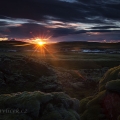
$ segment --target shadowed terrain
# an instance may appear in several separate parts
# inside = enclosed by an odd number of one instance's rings
[[[119,87],[120,71],[120,66],[118,66],[120,62],[120,57],[118,53],[113,54],[107,53],[88,53],[70,52],[61,51],[61,48],[67,43],[61,43],[49,45],[46,45],[46,47],[51,53],[47,52],[43,55],[40,51],[35,53],[34,49],[35,45],[22,42],[0,42],[0,79],[0,106],[1,112],[0,116],[2,120],[16,120],[17,118],[20,120],[56,120],[106,120],[104,119],[113,120],[119,120],[119,116],[120,114],[119,110],[120,106],[119,103],[120,97],[119,93],[120,91]],[[68,45],[71,49],[75,44],[70,45]],[[31,51],[25,51],[27,50],[33,50]],[[14,113],[17,112],[18,114]],[[113,49],[114,48],[108,48]]]

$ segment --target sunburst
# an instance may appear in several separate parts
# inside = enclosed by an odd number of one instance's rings
[[[39,52],[41,54],[37,54],[35,55],[41,56],[42,59],[42,56],[50,55],[51,56],[54,58],[56,57],[53,55],[53,49],[52,51],[51,47],[47,47],[50,45],[48,45],[50,42],[50,38],[51,40],[52,35],[47,34],[49,33],[43,34],[41,32],[41,35],[36,36],[32,34],[33,37],[32,42],[34,45],[35,43],[34,52],[31,54],[37,53],[35,52]]]
[[[43,46],[44,46],[45,42],[40,41],[39,43],[38,41],[38,45]]]
[[[35,41],[36,44],[42,47],[43,46],[46,44],[45,39],[37,38]]]

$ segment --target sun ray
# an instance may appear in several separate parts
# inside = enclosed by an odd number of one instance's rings
[[[55,52],[55,48],[54,50],[50,45],[49,47],[49,41],[52,36],[53,35],[49,35],[49,34],[47,31],[45,35],[43,32],[36,37],[34,36],[32,32],[31,33],[33,37],[32,42],[32,43],[36,45],[34,46],[33,50],[34,50],[31,55],[32,56],[36,55],[34,56],[38,55],[38,57],[42,59],[42,58],[45,59],[49,56],[49,55],[55,59],[56,59],[55,54],[52,53]]]

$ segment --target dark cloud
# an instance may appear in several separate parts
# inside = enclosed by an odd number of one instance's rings
[[[120,28],[120,27],[116,26],[100,26],[96,27],[92,27],[88,29],[105,29],[116,28]]]
[[[40,36],[45,34],[46,35],[50,35],[51,37],[51,34],[53,38],[55,38],[63,36],[67,36],[72,35],[76,36],[78,33],[78,35],[81,34],[88,35],[92,33],[93,34],[97,32],[102,33],[102,34],[105,33],[110,33],[106,35],[109,35],[107,36],[111,35],[111,33],[115,32],[114,35],[116,32],[118,32],[116,33],[120,32],[120,30],[110,30],[106,28],[110,28],[112,26],[96,27],[91,28],[93,29],[87,30],[77,30],[73,28],[48,28],[42,25],[37,24],[33,23],[26,23],[24,24],[23,24],[19,26],[11,26],[6,28],[6,26],[4,29],[0,29],[0,33],[5,34],[7,34],[9,38],[13,37],[18,38],[32,38]],[[120,36],[118,36],[118,33],[117,35],[120,39]]]
[[[0,27],[8,25],[8,23],[4,21],[0,21]]]
[[[86,32],[101,32],[102,33],[107,32],[111,33],[109,32],[119,32],[120,30],[106,30],[102,29],[104,30],[89,30]]]
[[[40,36],[43,34],[47,34],[48,30],[50,33],[48,33],[54,37],[64,36],[70,34],[76,34],[76,33],[75,29],[71,28],[72,29],[68,28],[47,28],[42,25],[30,23],[25,23],[27,24],[22,24],[21,26],[11,27],[3,29],[1,30],[3,31],[0,31],[2,33],[6,33],[10,36],[8,37],[13,37],[11,36],[15,37],[24,38],[24,37],[28,38]],[[8,32],[9,30],[9,34]]]
[[[119,2],[116,0],[112,1],[114,0],[106,0],[108,1],[102,0],[77,0],[81,3],[82,2],[83,3],[87,6],[88,6],[90,14],[88,15],[93,16],[93,15],[96,16],[100,16],[104,18],[113,19],[120,19],[120,13],[119,15],[120,11],[120,6],[119,8],[120,4],[120,0]]]
[[[74,29],[66,28],[54,28],[56,29],[52,29],[53,33],[54,33],[53,37],[64,36],[68,35],[69,34],[74,34],[75,30]]]
[[[3,15],[12,17],[21,18],[25,18],[39,20],[44,20],[45,16],[51,16],[56,17],[60,19],[64,19],[68,20],[68,19],[72,20],[73,18],[73,20],[79,18],[79,11],[78,11],[76,6],[72,5],[71,3],[63,2],[56,0],[49,0],[51,1],[45,0],[22,0],[18,1],[14,0],[8,1],[10,0],[5,0],[0,3],[0,14]],[[69,11],[71,14],[68,14],[68,9]]]
[[[80,22],[100,23],[105,22],[104,20],[97,18],[99,19],[87,19],[89,18],[93,18],[97,16],[106,18],[112,18],[119,19],[120,17],[120,8],[119,9],[117,5],[107,4],[108,3],[104,4],[101,2],[96,2],[96,0],[79,0],[79,2],[73,3],[69,3],[64,1],[54,0],[49,0],[51,1],[45,0],[22,0],[18,1],[14,0],[2,0],[0,3],[0,14],[6,16],[18,18],[24,18],[38,20],[46,20],[46,16],[52,16],[53,17],[58,20],[66,21],[70,21],[75,22],[75,21]],[[49,18],[47,17],[47,19],[52,19],[54,18]],[[117,10],[115,7],[117,6]]]
[[[120,9],[118,4],[114,4],[114,5],[110,2],[103,2],[103,0],[77,0],[80,2],[70,3],[64,1],[54,0],[47,1],[49,0],[22,0],[18,1],[14,0],[2,0],[0,3],[0,14],[6,16],[18,18],[23,18],[32,19],[40,21],[42,20],[43,21],[49,19],[55,19],[65,21],[79,22],[92,23],[106,23],[104,20],[105,18],[118,19],[120,18]],[[98,17],[98,19],[93,19],[96,17]],[[48,16],[52,16],[52,18],[50,17],[45,17]],[[90,18],[92,19],[87,19]],[[109,1],[111,0],[107,0]]]
[[[31,23],[28,23],[24,24],[20,25],[22,26],[18,26],[14,27],[14,26],[6,28],[0,30],[0,33],[8,34],[9,39],[10,38],[12,37],[19,38],[33,38],[34,36],[38,36],[41,32],[45,31],[46,33],[47,30],[44,26],[36,24]]]
[[[0,33],[8,34],[9,36],[9,37],[24,38],[24,37],[29,38],[36,36],[36,37],[41,35],[43,34],[47,34],[48,30],[49,32],[49,34],[53,36],[51,37],[56,37],[65,36],[71,34],[78,34],[88,32],[84,30],[78,30],[78,31],[73,28],[48,28],[42,25],[37,24],[33,23],[26,23],[24,24],[23,24],[19,26],[11,26],[6,28],[6,27],[3,29],[4,28],[0,29]]]
[[[99,32],[104,33],[119,32],[119,29],[117,30],[120,26],[117,22],[119,22],[120,18],[120,1],[116,0],[75,0],[78,2],[69,2],[57,0],[1,0],[0,3],[0,17],[3,21],[0,21],[0,33],[4,34],[8,33],[9,37],[13,36],[16,37],[31,37],[30,31],[31,32],[35,34],[44,32],[49,30],[53,36],[53,37],[68,36],[71,34],[75,35],[80,34],[84,35],[88,32]],[[9,26],[10,22],[5,22],[4,23],[4,19],[10,19],[14,20],[19,18],[26,19],[27,19],[27,23],[22,23],[21,22],[19,26]],[[87,29],[83,28],[81,24],[81,28],[77,29],[78,26],[74,27],[74,26],[67,25],[67,23],[75,23],[73,24],[81,23],[88,24],[94,26],[90,26],[86,27]],[[56,23],[48,23],[48,21],[61,21],[61,24],[60,22]],[[57,26],[55,27],[46,27],[49,25]],[[41,22],[41,24],[37,23]],[[32,21],[35,20],[34,22]],[[118,38],[120,37],[119,35]]]
[[[59,37],[54,39],[54,41],[100,41],[98,42],[103,41],[105,40],[109,42],[109,41],[113,41],[111,42],[116,41],[120,41],[120,31],[115,32],[111,31],[112,32],[107,31],[109,32],[105,31],[107,32],[98,33],[100,32],[96,33],[92,32],[88,32],[80,34],[76,34],[76,35],[73,34],[66,36]]]

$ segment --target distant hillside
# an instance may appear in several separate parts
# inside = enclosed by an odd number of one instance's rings
[[[63,41],[65,42],[61,42],[49,44],[46,45],[48,49],[49,48],[55,48],[56,50],[65,49],[72,49],[76,48],[81,49],[120,49],[120,42],[118,43],[104,43],[94,42],[78,41]],[[29,50],[34,48],[35,46],[36,45],[27,42],[17,41],[0,41],[0,50],[3,49],[9,49],[24,50]]]
[[[87,49],[85,48],[90,49],[120,49],[120,42],[118,43],[105,43],[93,42],[79,41],[63,41],[65,42],[60,42],[56,43],[56,45],[67,48],[76,47],[80,47],[82,49]]]
[[[19,50],[17,49],[21,50],[22,48],[22,50],[27,48],[28,49],[34,48],[33,47],[33,45],[29,43],[21,41],[0,41],[0,49],[15,49]]]

